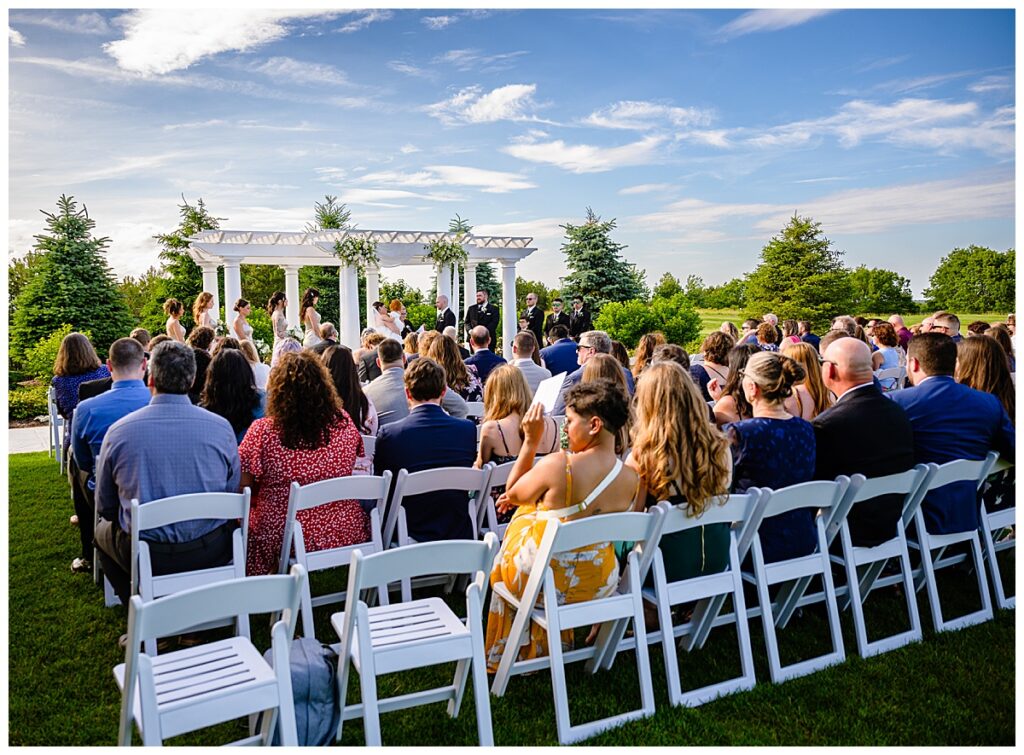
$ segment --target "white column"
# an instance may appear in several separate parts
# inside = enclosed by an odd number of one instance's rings
[[[229,262],[225,261],[224,266],[225,286],[224,284],[225,301],[229,303],[226,308],[226,331],[231,334],[231,327],[237,317],[238,313],[233,311],[231,308],[236,300],[241,297],[240,266],[238,262]]]
[[[461,304],[459,292],[458,265],[454,264],[452,267],[452,301],[450,306],[456,317],[456,339],[460,341],[459,336],[461,332],[461,324],[462,319]]]
[[[357,270],[350,266],[339,266],[339,320],[338,327],[340,342],[353,350],[359,348],[360,322],[358,305],[359,301],[358,292],[358,277]]]
[[[202,263],[203,285],[203,290],[212,294],[213,298],[213,316],[219,320],[220,294],[218,282],[218,265],[215,263]],[[226,301],[226,316],[228,316],[235,301]]]
[[[452,302],[451,291],[451,266],[447,264],[443,264],[439,266],[437,273],[437,292],[439,296],[442,295],[447,296],[450,306]]]
[[[471,306],[470,302],[475,302],[477,263],[472,261],[466,261],[464,271],[464,291],[466,307]],[[466,325],[463,322],[463,327]]]
[[[507,361],[511,362],[513,358],[512,349],[512,342],[517,331],[518,321],[516,298],[516,260],[510,260],[500,259],[502,286],[502,302],[503,356]]]
[[[371,327],[374,320],[374,313],[372,304],[379,299],[380,293],[379,287],[380,277],[380,271],[378,267],[371,266],[366,268],[366,317],[367,327]]]
[[[299,307],[301,303],[299,285],[299,266],[289,265],[282,266],[285,273],[285,293],[287,300],[286,315],[289,326],[294,326],[299,324]]]

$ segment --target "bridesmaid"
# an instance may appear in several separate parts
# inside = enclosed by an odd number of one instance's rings
[[[280,291],[276,291],[271,297],[268,302],[267,309],[272,321],[275,345],[279,341],[289,337],[287,332],[288,326],[285,311],[287,304],[287,300],[285,294]]]
[[[247,340],[251,340],[253,330],[252,326],[248,323],[247,318],[251,313],[252,308],[251,303],[243,298],[239,298],[232,309],[238,314],[232,326],[234,332],[239,341]]]
[[[300,307],[299,319],[305,329],[303,344],[308,349],[323,341],[320,325],[320,316],[315,308],[318,303],[320,296],[319,291],[314,288],[308,288],[304,293]]]
[[[212,328],[216,333],[218,322],[216,317],[211,314],[214,302],[212,294],[208,292],[202,292],[195,301],[193,307],[193,315],[196,326],[206,326]]]
[[[180,318],[183,313],[184,308],[181,302],[174,298],[170,298],[165,301],[163,308],[168,317],[165,326],[165,331],[170,338],[181,343],[185,342],[185,330],[180,322]]]

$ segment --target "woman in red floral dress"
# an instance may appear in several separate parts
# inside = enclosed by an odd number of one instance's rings
[[[313,352],[284,353],[268,379],[266,417],[254,421],[239,448],[242,470],[242,486],[249,486],[253,492],[250,509],[247,572],[250,576],[277,573],[279,565],[290,485],[294,481],[304,485],[323,480],[351,475],[357,458],[364,453],[360,432],[342,406],[329,374]],[[297,514],[302,527],[306,551],[344,546],[369,540],[369,518],[356,500],[335,501]]]

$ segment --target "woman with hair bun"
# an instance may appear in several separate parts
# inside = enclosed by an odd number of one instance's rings
[[[181,343],[185,343],[185,330],[180,322],[180,318],[184,311],[184,307],[181,302],[173,298],[169,298],[164,302],[163,309],[168,316],[165,326],[166,334],[172,339]]]
[[[209,327],[216,332],[218,321],[211,313],[213,306],[213,294],[203,291],[196,299],[193,305],[193,315],[195,326],[204,326]]]
[[[751,355],[742,372],[742,390],[752,409],[752,418],[731,423],[724,428],[732,446],[733,460],[733,492],[742,493],[752,487],[768,487],[776,490],[813,479],[816,457],[816,445],[813,426],[804,419],[791,415],[783,404],[793,392],[795,384],[806,378],[806,372],[798,362],[774,351]],[[795,510],[764,520],[759,531],[765,562],[779,561],[813,553],[817,543],[813,508]]]
[[[274,342],[273,346],[275,350],[278,342],[289,337],[286,313],[287,301],[286,295],[280,291],[276,291],[270,298],[267,305],[267,310],[272,322],[274,337]]]
[[[239,342],[246,340],[251,340],[253,330],[252,326],[248,323],[247,317],[251,314],[252,307],[250,302],[243,298],[239,298],[234,305],[233,310],[238,314],[232,326],[233,331]]]
[[[308,288],[304,294],[300,306],[299,320],[305,328],[305,333],[302,344],[307,348],[312,348],[323,340],[320,324],[320,316],[315,308],[321,295],[316,288]]]

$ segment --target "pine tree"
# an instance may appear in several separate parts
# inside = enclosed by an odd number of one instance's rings
[[[11,328],[11,353],[20,357],[40,339],[59,329],[62,324],[69,324],[77,331],[91,330],[94,345],[102,355],[116,338],[125,337],[133,325],[133,320],[117,287],[117,283],[104,257],[110,239],[105,237],[94,238],[91,232],[95,226],[84,205],[79,209],[73,197],[62,195],[58,201],[56,214],[43,211],[48,232],[36,236],[35,248],[40,254],[31,277],[23,286],[18,296]]]
[[[621,253],[626,247],[611,240],[609,234],[615,227],[615,220],[603,221],[588,206],[586,221],[581,225],[575,226],[568,223],[561,227],[565,230],[566,240],[562,247],[569,273],[563,280],[562,293],[564,297],[581,295],[595,316],[605,303],[647,298],[649,293],[644,282],[644,272],[624,260]]]

